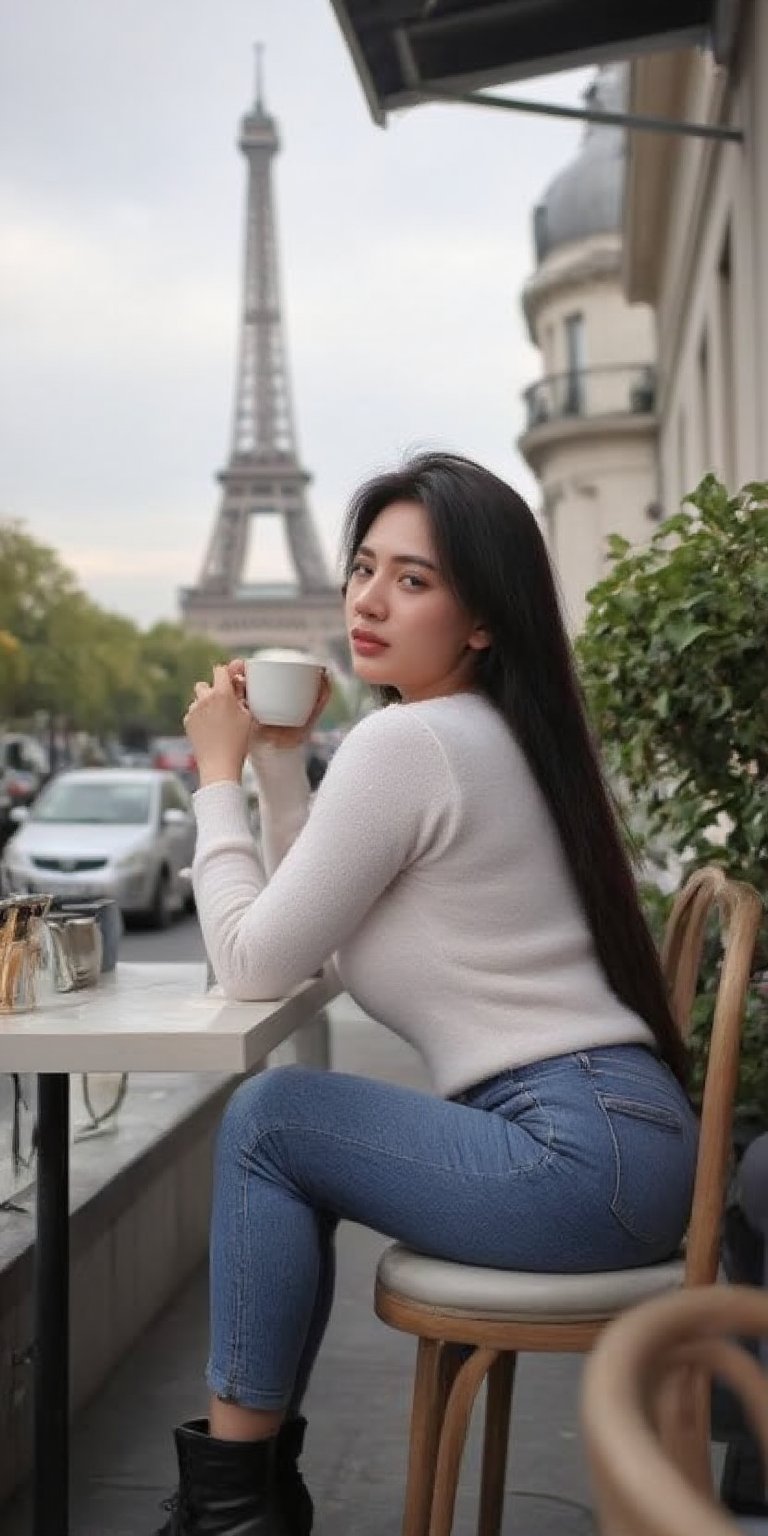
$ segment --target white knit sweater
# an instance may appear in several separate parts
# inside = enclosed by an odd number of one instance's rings
[[[194,797],[198,828],[194,888],[206,946],[225,994],[242,999],[266,999],[282,995],[334,956],[343,986],[365,1010],[411,1043],[423,1057],[438,1093],[448,1096],[509,1067],[573,1051],[622,1042],[654,1043],[648,1026],[618,1001],[605,979],[547,807],[518,746],[504,721],[482,696],[464,693],[417,703],[391,706],[369,715],[349,733],[331,762],[310,811],[303,750],[261,749],[256,759],[267,884],[257,858],[241,786],[223,781],[203,788]]]

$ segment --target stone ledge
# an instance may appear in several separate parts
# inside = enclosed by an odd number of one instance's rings
[[[164,1168],[170,1155],[180,1155],[218,1115],[238,1078],[225,1074],[133,1074],[114,1128],[107,1125],[102,1131],[76,1139],[70,1149],[70,1251],[73,1265],[107,1221],[116,1221],[136,1197],[145,1181]],[[35,1196],[34,1184],[14,1197],[24,1211],[0,1211],[0,1314],[27,1292],[32,1283]]]

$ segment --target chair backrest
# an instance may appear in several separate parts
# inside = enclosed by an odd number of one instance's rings
[[[668,1294],[627,1311],[606,1327],[586,1362],[581,1395],[581,1421],[597,1507],[599,1527],[604,1536],[729,1536],[741,1529],[715,1500],[708,1457],[708,1416],[689,1411],[692,1399],[708,1401],[712,1377],[725,1381],[741,1401],[758,1440],[768,1469],[768,1380],[756,1359],[727,1335],[768,1335],[768,1295],[762,1290],[721,1285]],[[692,1439],[704,1440],[704,1457]]]
[[[718,913],[723,951],[701,1108],[700,1140],[691,1215],[686,1244],[686,1284],[698,1285],[714,1283],[718,1271],[722,1217],[730,1157],[733,1109],[737,1089],[741,1035],[754,950],[763,910],[761,898],[751,885],[727,878],[721,868],[707,867],[693,873],[673,903],[662,950],[662,963],[670,994],[673,1014],[684,1038],[688,1036],[707,923],[714,908]]]

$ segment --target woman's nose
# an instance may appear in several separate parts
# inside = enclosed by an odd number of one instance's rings
[[[355,602],[355,611],[362,616],[366,615],[378,617],[383,617],[386,610],[386,599],[381,583],[374,578],[365,587],[362,592],[358,593]]]

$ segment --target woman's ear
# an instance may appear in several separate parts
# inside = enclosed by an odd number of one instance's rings
[[[483,625],[477,625],[468,638],[467,644],[468,648],[477,651],[484,651],[489,649],[492,644],[492,637],[490,631]]]

